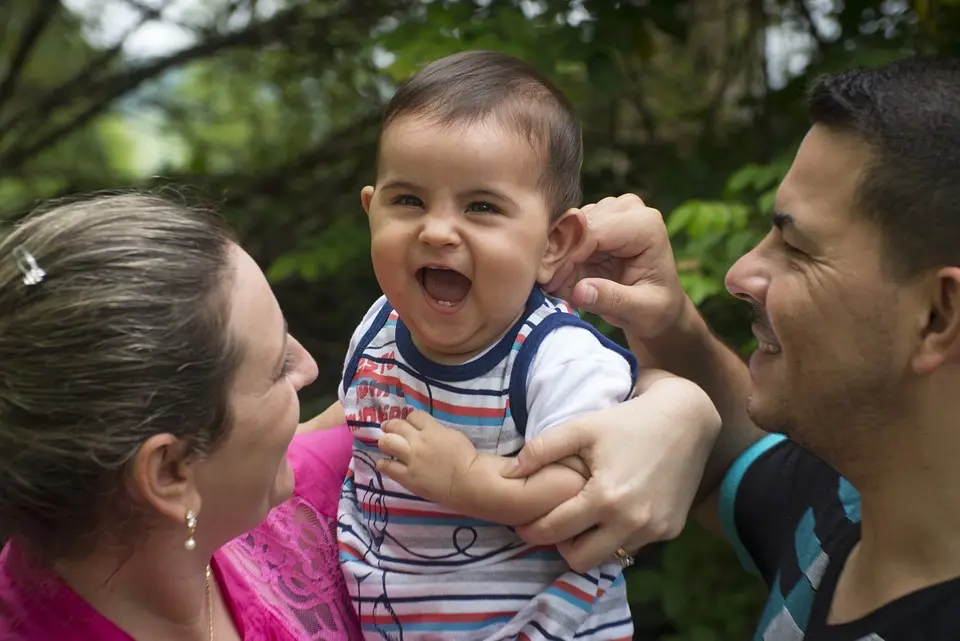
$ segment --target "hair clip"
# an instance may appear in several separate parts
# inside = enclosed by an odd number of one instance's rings
[[[22,282],[27,286],[40,284],[46,275],[46,273],[38,264],[33,255],[22,246],[17,246],[13,251],[18,269],[23,273]]]

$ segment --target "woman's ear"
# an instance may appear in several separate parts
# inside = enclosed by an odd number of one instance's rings
[[[167,432],[149,438],[139,449],[132,462],[129,481],[132,485],[131,489],[139,499],[148,504],[157,512],[175,522],[183,522],[188,509],[198,514],[201,506],[200,497],[196,482],[195,459],[187,456],[187,449],[185,443]]]
[[[587,233],[587,222],[584,214],[579,208],[571,208],[558,218],[552,225],[548,234],[548,240],[538,273],[538,282],[547,284],[569,257],[586,241]]]
[[[374,187],[369,185],[364,187],[361,191],[361,202],[365,212],[369,214],[371,204],[375,189]]]

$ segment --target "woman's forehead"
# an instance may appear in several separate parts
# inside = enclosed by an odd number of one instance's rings
[[[236,244],[231,251],[232,282],[228,285],[229,297],[227,328],[241,347],[244,355],[237,376],[239,383],[258,381],[263,378],[263,372],[271,370],[282,349],[285,332],[285,320],[275,296],[263,272],[251,256]]]

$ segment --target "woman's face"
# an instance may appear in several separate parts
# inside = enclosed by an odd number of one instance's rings
[[[288,334],[285,320],[263,272],[249,255],[237,246],[232,252],[233,270],[230,297],[228,330],[241,347],[242,358],[233,383],[229,403],[229,427],[225,439],[208,459],[197,467],[197,486],[202,504],[197,518],[210,537],[228,540],[257,526],[272,508],[289,498],[294,489],[294,476],[285,455],[299,423],[298,391],[315,380],[318,370],[315,362],[299,343]]]

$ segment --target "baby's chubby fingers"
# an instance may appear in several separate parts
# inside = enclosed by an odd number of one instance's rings
[[[390,459],[379,459],[376,464],[377,469],[383,474],[404,486],[409,476],[409,468],[403,463],[398,460]]]
[[[391,419],[381,423],[381,429],[384,433],[395,434],[409,440],[413,438],[422,428],[419,427],[404,419]]]
[[[412,448],[409,441],[402,435],[395,433],[385,433],[378,439],[378,448],[385,454],[403,463],[408,462],[412,452]]]
[[[396,422],[403,423],[415,432],[436,429],[447,429],[428,413],[421,410],[417,410],[410,413],[405,420],[399,420],[395,419],[390,422]]]

